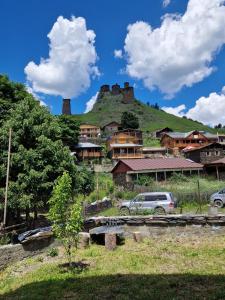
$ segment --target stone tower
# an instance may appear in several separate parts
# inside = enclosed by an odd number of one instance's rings
[[[71,105],[70,101],[72,100],[69,99],[63,99],[63,103],[62,112],[63,115],[71,115]]]

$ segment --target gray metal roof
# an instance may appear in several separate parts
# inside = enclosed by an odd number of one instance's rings
[[[75,146],[76,149],[85,148],[102,148],[100,147],[102,146],[98,145],[92,143],[86,142],[82,143],[77,143],[79,144]]]
[[[134,147],[142,147],[142,145],[138,144],[128,143],[124,143],[126,144],[111,144],[109,145],[113,148],[120,148],[127,147],[125,148]]]
[[[186,138],[194,132],[196,131],[194,129],[193,131],[187,132],[170,132],[165,134],[173,138]],[[199,133],[203,135],[207,138],[212,139],[217,139],[217,135],[207,132],[203,131],[198,131]]]

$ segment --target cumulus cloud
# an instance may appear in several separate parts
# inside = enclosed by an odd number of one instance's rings
[[[92,96],[88,102],[86,104],[86,108],[84,113],[87,113],[92,110],[93,107],[97,100],[98,96],[98,92],[93,96]]]
[[[221,91],[222,92],[218,93],[214,92],[210,93],[208,97],[201,97],[196,101],[195,106],[191,108],[186,112],[185,113],[186,107],[184,104],[182,104],[176,107],[162,107],[162,109],[168,113],[175,115],[180,117],[185,116],[188,118],[199,121],[207,125],[212,126],[216,125],[219,123],[225,125],[225,113],[224,115],[225,107],[225,86],[224,86]]]
[[[117,58],[122,58],[123,57],[122,50],[118,49],[120,50],[116,50],[115,48],[114,53],[114,57]]]
[[[176,107],[162,107],[162,111],[163,110],[168,113],[172,114],[176,116],[181,117],[185,115],[184,111],[186,108],[187,107],[183,104],[180,105]]]
[[[150,24],[142,21],[137,22],[128,26],[128,32],[125,41],[124,48],[127,59],[126,71],[131,77],[143,80],[145,86],[150,89],[158,88],[170,98],[183,87],[190,87],[194,84],[201,81],[212,73],[215,69],[212,63],[216,53],[220,50],[225,41],[225,11],[224,0],[189,0],[186,11],[183,15],[172,14],[167,14],[162,18],[162,22],[160,27],[153,29]]]
[[[87,30],[85,18],[79,17],[73,17],[69,20],[60,16],[53,26],[48,36],[50,41],[49,48],[49,56],[47,59],[41,58],[39,65],[32,61],[25,67],[25,72],[34,92],[40,92],[52,95],[60,95],[66,98],[76,97],[90,86],[91,77],[100,74],[96,65],[97,56],[94,44],[95,44],[95,34],[93,30]]]
[[[40,105],[43,106],[47,106],[47,104],[42,100],[44,99],[40,99],[42,98],[36,93],[34,91],[29,85],[26,85],[26,89],[28,93],[32,94],[34,98],[38,101],[39,101]]]
[[[201,122],[212,126],[221,123],[225,125],[225,113],[224,115],[225,109],[225,85],[220,93],[215,93],[217,92],[210,93],[208,97],[200,97],[196,102],[195,106],[189,110],[186,114],[187,117]]]
[[[163,0],[163,6],[164,8],[168,6],[170,4],[171,0]]]

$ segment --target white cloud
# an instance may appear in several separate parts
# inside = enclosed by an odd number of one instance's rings
[[[50,41],[49,50],[49,58],[45,59],[41,58],[39,66],[32,61],[25,67],[25,72],[30,83],[34,91],[52,95],[60,95],[66,98],[75,97],[86,90],[90,86],[91,76],[99,75],[99,71],[95,64],[97,60],[97,56],[94,44],[95,42],[95,33],[91,30],[87,30],[85,19],[80,17],[77,18],[73,17],[69,20],[60,16],[53,26],[48,36]]]
[[[126,71],[131,77],[143,80],[145,86],[150,89],[158,88],[170,98],[184,86],[189,87],[196,83],[201,81],[212,73],[215,68],[211,65],[215,56],[225,42],[225,11],[224,0],[189,0],[186,12],[182,15],[166,14],[162,19],[161,27],[153,29],[148,23],[140,21],[128,26],[128,32],[125,41],[124,49],[127,59]]]
[[[122,58],[123,56],[122,50],[116,50],[115,48],[114,53],[114,57],[117,58]]]
[[[98,92],[93,96],[92,96],[88,102],[86,104],[86,108],[84,113],[86,113],[92,110],[93,107],[97,100],[98,96]]]
[[[164,8],[168,6],[170,4],[171,0],[163,0],[163,6]]]
[[[28,93],[32,94],[34,98],[38,101],[39,101],[40,105],[43,106],[47,106],[47,105],[41,98],[37,93],[35,93],[33,89],[28,85],[26,85],[26,89]]]
[[[217,92],[210,93],[208,97],[202,97],[197,100],[195,106],[189,110],[186,114],[187,117],[201,122],[212,126],[221,123],[225,126],[225,113],[224,115],[225,109],[225,85],[220,93],[215,93]]]
[[[183,104],[180,105],[176,107],[162,107],[162,111],[163,110],[166,112],[170,114],[172,114],[176,116],[181,117],[185,115],[184,111],[186,108],[187,107]]]

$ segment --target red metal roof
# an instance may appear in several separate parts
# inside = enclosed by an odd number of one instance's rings
[[[177,169],[189,169],[187,170],[194,169],[203,169],[203,165],[198,163],[196,163],[190,160],[182,158],[163,158],[149,159],[145,158],[147,159],[124,159],[119,161],[112,171],[116,168],[119,163],[123,163],[127,165],[131,170],[131,171],[152,170],[161,170],[166,169],[164,170],[172,169],[170,170]]]

